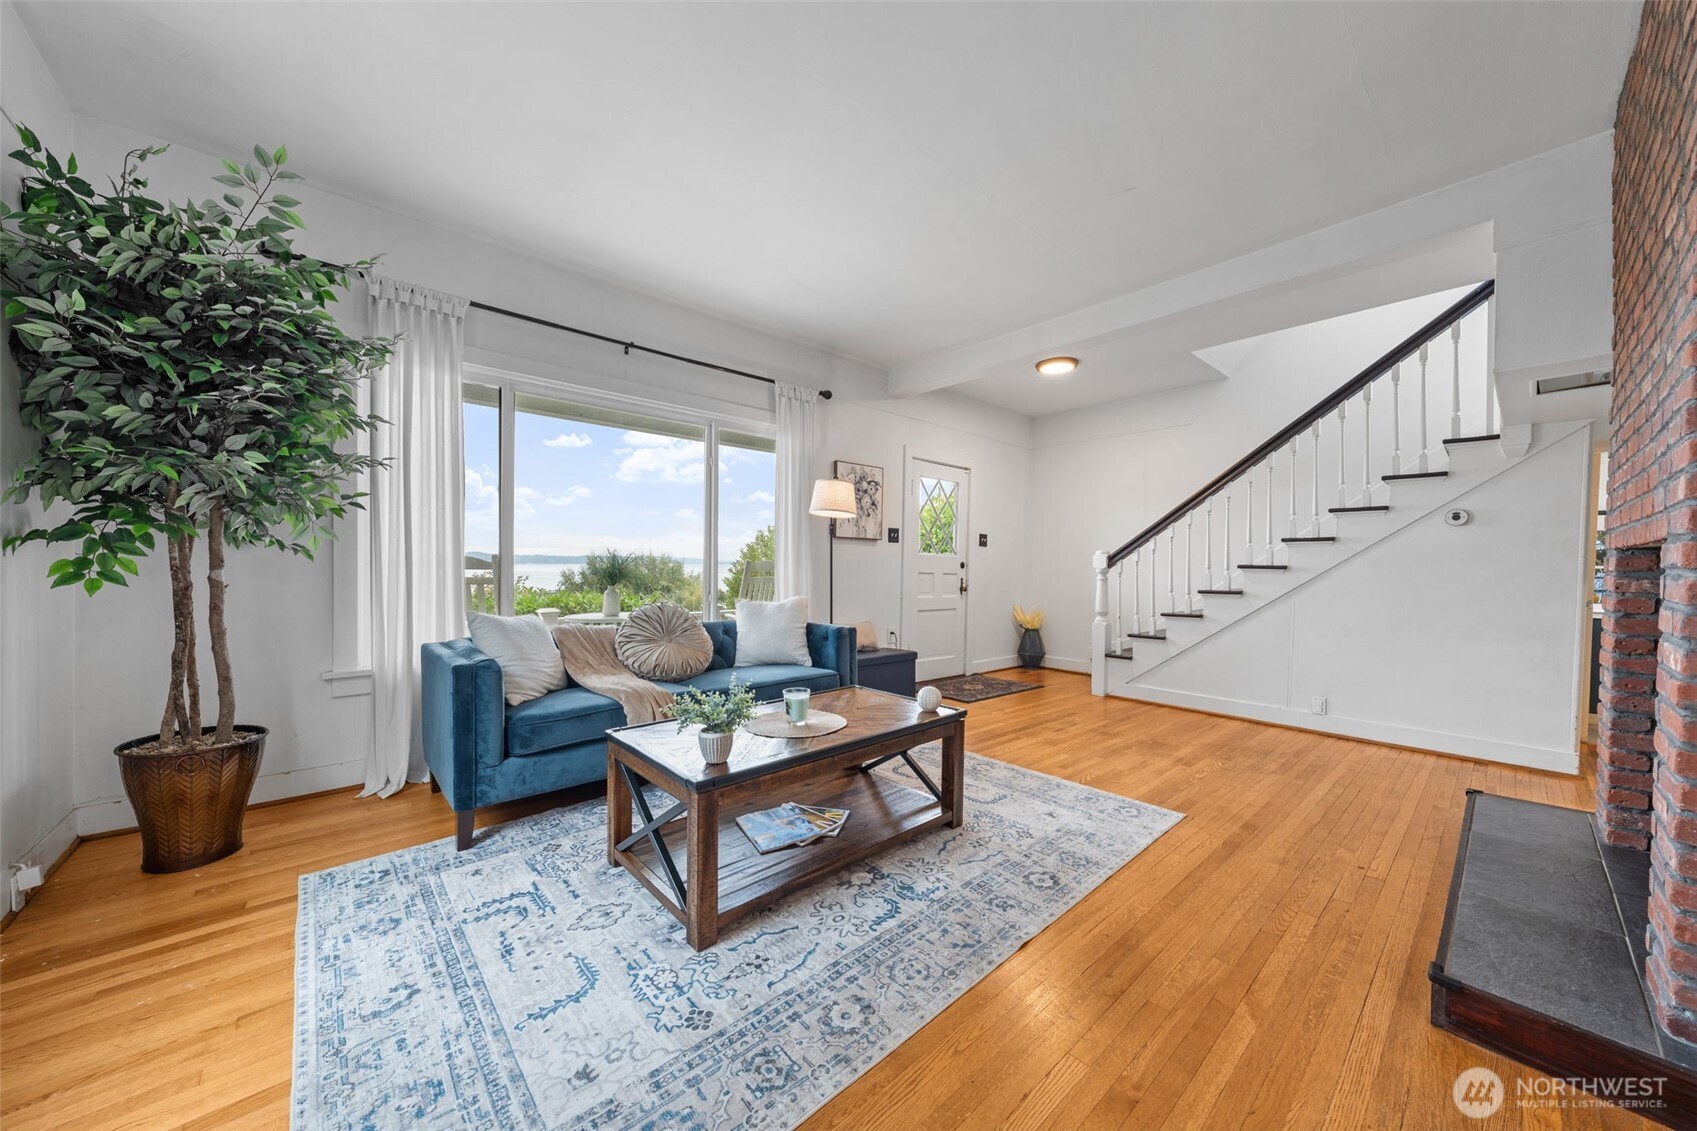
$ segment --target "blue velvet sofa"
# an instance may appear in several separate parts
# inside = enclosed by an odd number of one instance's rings
[[[627,723],[622,708],[613,700],[574,684],[512,708],[505,704],[500,666],[465,638],[422,646],[422,742],[434,789],[443,793],[456,814],[458,849],[470,847],[476,808],[605,779],[607,730]],[[736,667],[736,622],[704,622],[715,652],[708,670],[680,684],[660,684],[673,692],[688,686],[715,691],[724,690],[732,680],[753,686],[760,700],[778,699],[784,687],[802,686],[821,691],[856,683],[856,634],[852,628],[812,623],[806,626],[811,665],[768,664]]]

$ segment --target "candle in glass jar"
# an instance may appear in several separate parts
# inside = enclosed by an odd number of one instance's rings
[[[783,690],[786,716],[790,723],[798,725],[805,722],[808,714],[811,691],[806,688],[788,688]]]

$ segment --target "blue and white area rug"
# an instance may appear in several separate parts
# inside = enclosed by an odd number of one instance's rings
[[[680,1129],[785,1128],[797,1125],[1181,819],[1179,814],[979,756],[967,755],[965,828],[936,830],[857,865],[727,929],[716,946],[699,954],[688,948],[682,927],[629,875],[606,864],[603,802],[560,809],[486,831],[473,851],[457,853],[450,839],[301,877],[297,954],[296,1020],[292,1118],[296,1128],[649,1128]],[[937,751],[926,746],[917,755],[936,776]],[[908,770],[880,769],[911,781]]]

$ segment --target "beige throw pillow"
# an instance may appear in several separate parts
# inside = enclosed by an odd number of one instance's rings
[[[470,636],[474,645],[497,662],[502,670],[505,698],[508,705],[515,706],[567,686],[567,677],[560,654],[547,625],[535,615],[507,617],[480,613],[467,613]]]
[[[675,604],[662,602],[635,609],[618,628],[614,645],[620,662],[635,675],[647,680],[672,682],[692,678],[706,670],[713,657],[712,643],[706,631],[690,612]]]

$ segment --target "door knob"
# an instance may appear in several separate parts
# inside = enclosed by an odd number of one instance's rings
[[[968,584],[965,578],[959,580],[959,592],[962,594],[966,594],[968,590]]]

